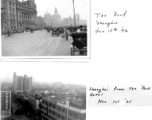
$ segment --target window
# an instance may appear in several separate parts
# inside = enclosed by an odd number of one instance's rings
[[[65,113],[65,108],[62,108],[62,112]]]
[[[61,107],[59,106],[58,105],[58,110],[61,111]]]
[[[53,115],[55,115],[55,111],[53,111]]]
[[[55,109],[56,107],[57,106],[53,104],[53,108]]]
[[[82,101],[79,101],[79,105],[81,106],[82,105]]]
[[[5,0],[3,0],[3,4],[5,4]]]
[[[74,117],[77,118],[78,118],[78,113],[74,112]]]
[[[62,116],[62,120],[64,120],[64,116]]]
[[[49,103],[49,107],[52,107],[52,105],[53,104]]]
[[[58,118],[60,118],[60,114],[58,114]]]
[[[68,115],[72,116],[72,111],[70,109],[68,112]]]

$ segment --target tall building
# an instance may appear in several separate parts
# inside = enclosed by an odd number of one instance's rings
[[[71,17],[72,16],[65,18],[62,20],[62,26],[75,26],[74,21],[73,17],[72,19]],[[76,22],[76,26],[85,25],[86,27],[87,24],[87,20],[82,20],[80,19],[80,15],[78,14],[76,14],[75,18]]]
[[[56,7],[55,8],[53,17],[52,15],[53,22],[53,26],[56,27],[60,27],[61,25],[61,14],[60,16]]]
[[[32,89],[32,77],[27,77],[27,75],[21,76],[17,76],[15,72],[13,78],[13,87],[15,92],[17,90],[22,91],[27,90],[31,91]]]
[[[23,1],[21,2],[17,0],[16,6],[17,22],[17,29],[20,30],[25,30],[27,28],[34,28],[36,27],[37,17],[37,10],[35,2],[35,0],[29,0],[25,1],[21,0]]]
[[[47,11],[44,15],[44,22],[45,22],[47,26],[52,26],[52,18],[51,14]]]
[[[60,16],[57,9],[55,6],[54,14],[52,15],[47,11],[44,15],[44,20],[47,26],[59,27],[62,26],[61,23],[61,14]]]
[[[16,0],[2,0],[1,2],[3,3],[0,5],[4,6],[0,8],[4,8],[2,10],[2,32],[9,30],[7,29],[14,30],[17,28],[17,23],[16,8]]]
[[[36,27],[37,13],[36,7],[35,0],[28,0],[26,1],[22,0],[22,2],[18,0],[1,0],[1,8],[2,12],[1,14],[2,18],[1,16],[2,24],[2,32],[7,32],[9,30],[13,30],[11,31],[18,30],[23,30],[27,28],[25,27],[34,27],[32,28]]]

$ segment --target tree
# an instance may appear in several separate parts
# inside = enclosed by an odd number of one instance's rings
[[[44,18],[40,16],[38,16],[37,19],[37,26],[38,28],[42,28],[46,27],[46,23],[44,22]]]

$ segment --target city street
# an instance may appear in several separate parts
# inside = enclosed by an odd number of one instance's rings
[[[11,37],[3,36],[2,37],[2,56],[39,56],[70,56],[71,54],[71,49],[70,47],[72,39],[73,38],[69,37],[69,40],[64,39],[66,38],[61,38],[61,36],[52,36],[51,32],[49,33],[48,34],[46,30],[42,30],[44,31],[35,31],[32,33],[30,32],[13,34]]]

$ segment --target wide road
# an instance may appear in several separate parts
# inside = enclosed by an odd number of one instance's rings
[[[61,36],[52,36],[51,33],[52,32],[48,33],[44,30],[42,31],[35,31],[32,33],[28,32],[24,33],[20,33],[14,34],[10,37],[4,36],[2,36],[2,56],[26,56],[24,57],[31,56],[69,56],[71,55],[71,51],[70,47],[72,39],[71,38],[70,36],[69,40],[67,40],[64,38],[59,37]]]

